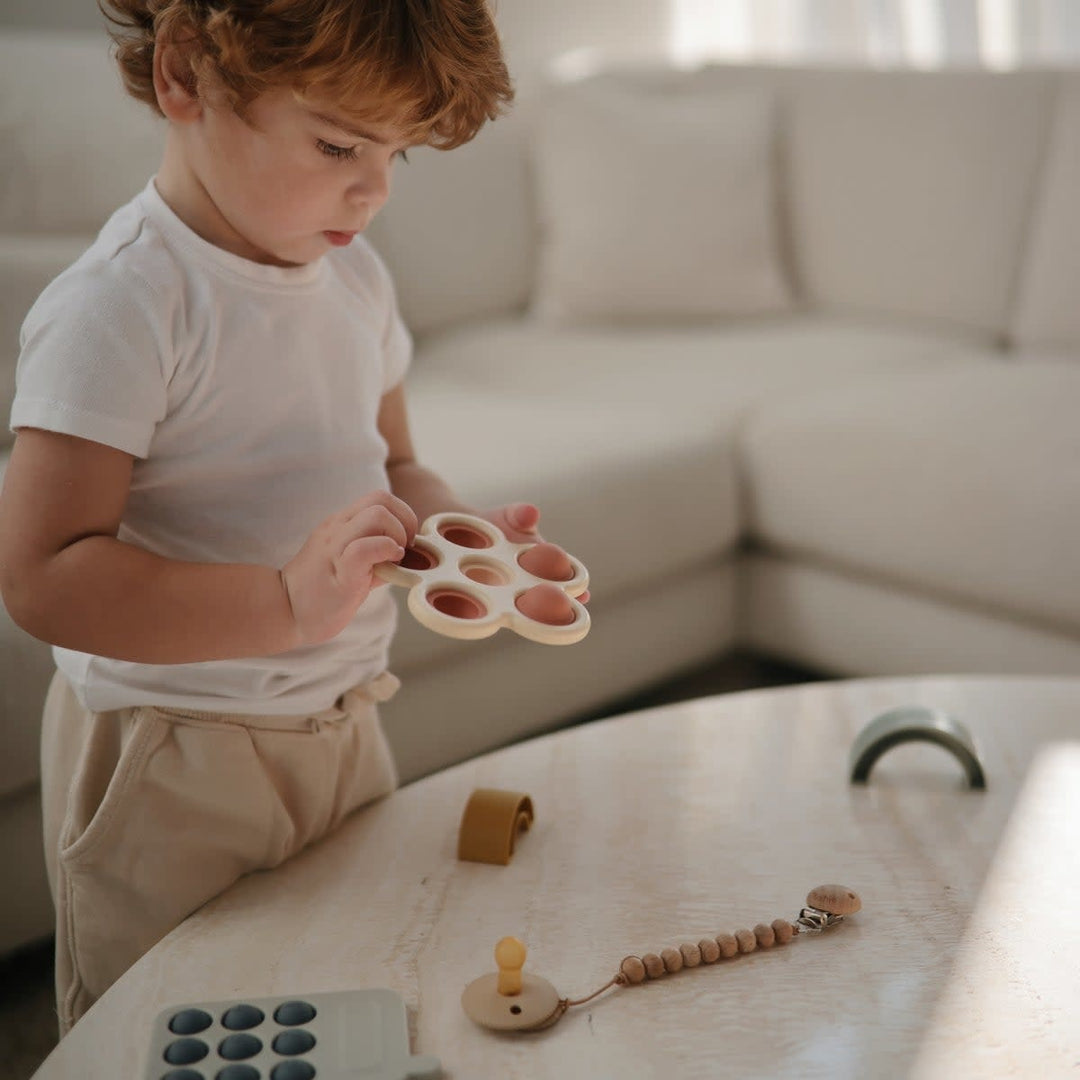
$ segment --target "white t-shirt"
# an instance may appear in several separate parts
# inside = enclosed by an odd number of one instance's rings
[[[45,290],[25,319],[11,423],[80,436],[129,452],[137,459],[118,537],[165,557],[208,563],[240,562],[282,567],[323,519],[375,489],[387,487],[386,444],[376,428],[380,400],[404,377],[412,345],[398,313],[389,274],[363,237],[309,265],[286,268],[257,264],[208,244],[179,220],[151,184],[113,215],[89,250]],[[375,589],[344,632],[324,644],[264,658],[170,665],[132,663],[56,648],[54,657],[84,705],[97,711],[150,703],[203,710],[282,715],[324,709],[347,689],[384,671],[397,611],[389,588]]]

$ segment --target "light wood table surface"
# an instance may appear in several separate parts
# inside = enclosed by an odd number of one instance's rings
[[[1080,879],[1080,679],[936,678],[843,681],[714,697],[581,726],[491,754],[412,784],[351,819],[326,841],[272,872],[251,876],[194,915],[134,966],[77,1025],[38,1071],[37,1080],[139,1078],[152,1018],[170,1003],[374,987],[394,989],[408,1004],[414,1053],[436,1055],[449,1078],[816,1077],[1054,1077],[1080,1074],[1080,924],[1075,907]],[[564,997],[581,998],[615,975],[622,958],[798,914],[810,887],[833,881],[851,886],[862,896],[864,910],[825,933],[800,935],[789,944],[612,991],[570,1011],[549,1031],[529,1035],[496,1035],[472,1025],[459,1006],[464,985],[493,969],[492,948],[503,935],[519,936],[530,948],[525,970],[547,977]],[[979,746],[989,790],[968,791],[958,762],[939,746],[904,744],[882,756],[865,787],[848,783],[848,754],[855,735],[880,712],[915,703],[944,709],[969,727]],[[456,860],[457,825],[469,794],[479,786],[527,792],[537,818],[505,868]]]

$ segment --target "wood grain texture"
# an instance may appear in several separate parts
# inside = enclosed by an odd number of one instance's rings
[[[253,875],[194,915],[134,966],[85,1017],[36,1074],[39,1080],[138,1076],[152,1017],[169,1003],[384,986],[404,996],[414,1029],[414,1052],[437,1055],[450,1078],[813,1077],[1028,1075],[1035,1060],[1043,1076],[1070,1072],[1079,1057],[1080,940],[1070,908],[1079,881],[1077,803],[1080,780],[1080,679],[939,678],[847,681],[721,696],[589,724],[500,751],[417,782],[351,819],[333,836],[272,872]],[[811,887],[838,881],[860,893],[863,909],[835,929],[609,993],[570,1011],[553,1029],[533,1035],[497,1035],[472,1025],[460,1007],[463,986],[494,968],[492,949],[511,934],[529,946],[525,970],[548,978],[565,997],[583,997],[608,981],[624,959],[797,914]],[[979,745],[990,788],[982,794],[965,790],[958,763],[938,747],[906,745],[882,757],[866,787],[847,783],[847,755],[858,729],[884,710],[911,703],[945,708],[968,726]],[[507,867],[457,861],[457,820],[475,787],[506,788],[531,794],[537,818]]]

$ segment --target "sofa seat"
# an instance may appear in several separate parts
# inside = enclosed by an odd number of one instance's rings
[[[852,383],[759,411],[747,426],[742,444],[749,535],[764,549],[921,594],[1007,616],[1053,632],[1080,633],[1080,591],[1068,585],[1080,579],[1080,433],[1075,410],[1080,397],[1080,366],[1072,361],[1021,361],[897,373],[871,383]]]
[[[507,496],[532,499],[543,508],[543,531],[582,559],[591,570],[593,605],[644,591],[673,574],[732,558],[744,530],[738,472],[740,429],[752,412],[813,387],[848,385],[890,373],[995,365],[998,357],[975,339],[817,316],[769,320],[721,329],[587,329],[554,331],[516,320],[451,331],[420,345],[408,386],[419,459],[436,463],[464,497],[482,507]],[[461,646],[415,627],[405,618],[395,645],[394,665],[404,671],[454,654]]]
[[[735,454],[731,434],[704,423],[686,423],[673,412],[634,405],[603,411],[568,387],[565,394],[509,394],[476,386],[467,388],[421,366],[412,381],[410,402],[419,459],[436,463],[462,497],[480,508],[492,507],[509,498],[533,500],[542,510],[541,531],[581,559],[590,570],[593,605],[612,600],[680,571],[689,572],[706,561],[730,557],[740,536]],[[394,665],[409,668],[451,653],[456,643],[425,630],[417,633],[411,619],[403,619],[395,646]]]
[[[448,330],[419,344],[415,374],[440,370],[458,384],[520,394],[567,395],[605,411],[645,401],[651,407],[677,410],[682,421],[713,423],[719,431],[750,406],[791,393],[801,393],[895,371],[936,369],[960,363],[984,362],[1001,356],[987,335],[909,321],[848,317],[818,312],[707,324],[698,322],[666,327],[653,325],[558,328],[523,318],[486,321]]]

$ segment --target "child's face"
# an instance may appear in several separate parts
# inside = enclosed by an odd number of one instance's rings
[[[301,103],[289,89],[279,89],[259,96],[242,119],[228,106],[206,107],[187,144],[188,161],[201,189],[211,202],[209,220],[201,223],[211,242],[257,262],[291,265],[313,262],[336,246],[344,246],[368,226],[389,195],[392,165],[406,147],[399,127],[383,124],[363,124],[362,130],[326,105]]]

